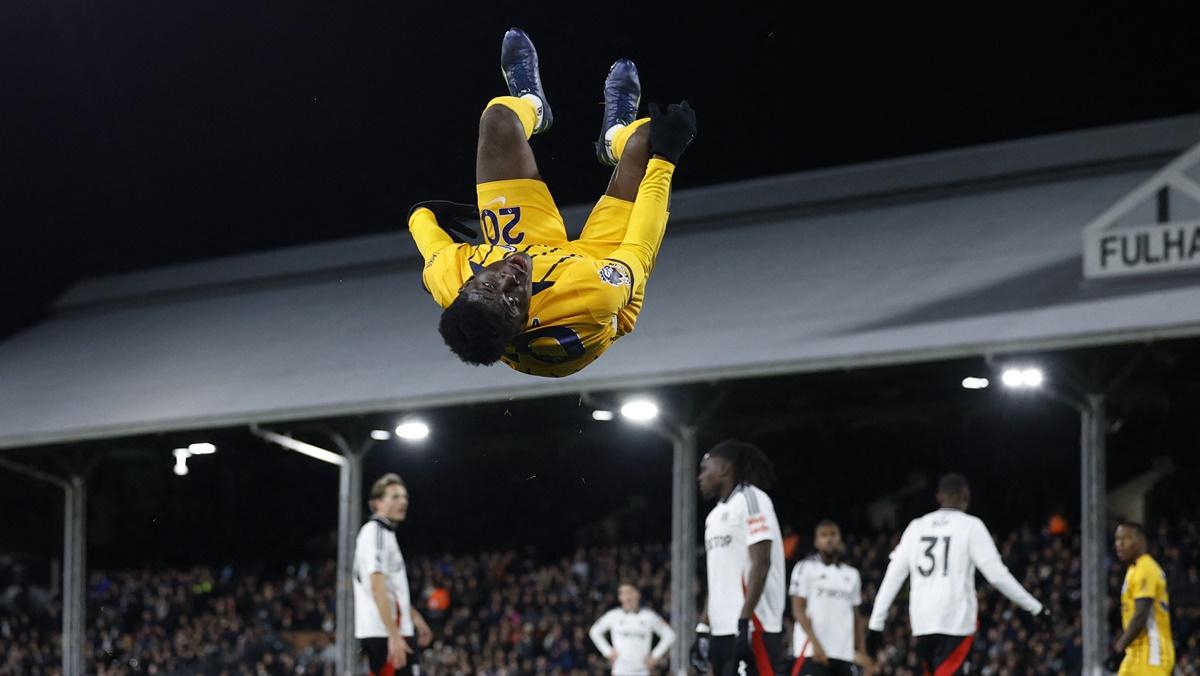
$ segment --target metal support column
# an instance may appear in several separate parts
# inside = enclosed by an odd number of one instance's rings
[[[66,676],[83,675],[83,641],[84,605],[82,576],[86,573],[84,555],[86,544],[86,500],[84,478],[75,475],[69,481],[0,457],[0,466],[22,475],[57,486],[64,491],[64,508],[62,596],[63,613],[62,620],[62,673]]]
[[[354,602],[352,578],[355,541],[361,520],[362,502],[362,473],[363,459],[376,442],[369,437],[353,451],[342,435],[325,428],[318,428],[317,431],[330,438],[340,453],[336,453],[251,424],[250,429],[255,436],[288,449],[339,467],[338,530],[338,556],[336,578],[336,628],[335,632],[336,672],[339,676],[352,676],[358,661],[353,634]]]
[[[1082,595],[1083,675],[1092,676],[1103,674],[1102,664],[1106,653],[1105,606],[1107,572],[1103,566],[1107,536],[1106,501],[1106,416],[1104,395],[1086,394],[1081,411],[1081,524]]]
[[[694,588],[697,551],[696,547],[697,515],[696,509],[697,433],[695,426],[683,425],[672,438],[674,450],[673,464],[671,582],[671,617],[677,633],[677,641],[671,655],[671,674],[682,675],[687,674],[688,654],[694,639],[696,622],[696,604]]]
[[[84,653],[86,614],[85,581],[86,577],[86,481],[83,476],[73,475],[65,492],[64,511],[65,515],[64,536],[63,607],[63,633],[62,637],[63,671],[66,676],[85,674]]]
[[[349,676],[353,673],[357,658],[354,643],[354,597],[352,580],[355,539],[361,521],[362,501],[362,477],[363,453],[348,453],[339,470],[340,479],[339,494],[337,580],[336,591],[336,651],[337,655],[336,672],[339,676]]]

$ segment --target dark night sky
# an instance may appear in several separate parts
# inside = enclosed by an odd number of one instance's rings
[[[79,0],[10,0],[0,5],[0,212],[7,241],[0,337],[27,324],[72,281],[93,275],[396,229],[412,201],[443,196],[467,199],[472,191],[474,127],[483,102],[503,91],[497,68],[499,38],[509,25],[525,26],[537,41],[556,121],[553,132],[535,141],[541,168],[561,205],[589,201],[599,193],[607,175],[590,154],[598,128],[601,79],[614,58],[627,55],[639,63],[647,102],[689,99],[699,112],[700,134],[676,181],[681,188],[1078,128],[1194,112],[1200,108],[1193,26],[1171,9],[1132,3],[1022,8],[1006,3],[926,13],[909,4],[790,10],[763,3],[692,6],[652,3],[633,10],[573,3],[231,2],[83,2]]]

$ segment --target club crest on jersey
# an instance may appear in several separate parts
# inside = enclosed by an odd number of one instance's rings
[[[624,286],[628,286],[632,283],[630,276],[621,266],[610,264],[604,266],[599,272],[600,279],[607,284],[618,287]]]

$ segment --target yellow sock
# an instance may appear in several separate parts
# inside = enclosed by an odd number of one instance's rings
[[[651,121],[649,117],[636,120],[632,123],[616,131],[612,139],[611,150],[614,158],[620,160],[626,145],[633,133],[643,125]]]
[[[493,99],[485,106],[485,111],[494,106],[503,106],[513,111],[521,122],[527,139],[531,137],[537,122],[537,111],[533,103],[525,99],[511,96],[501,96]]]

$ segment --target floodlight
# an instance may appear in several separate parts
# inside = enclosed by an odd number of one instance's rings
[[[630,400],[621,406],[620,412],[623,417],[634,422],[647,422],[657,417],[659,410],[655,402],[644,398]]]

